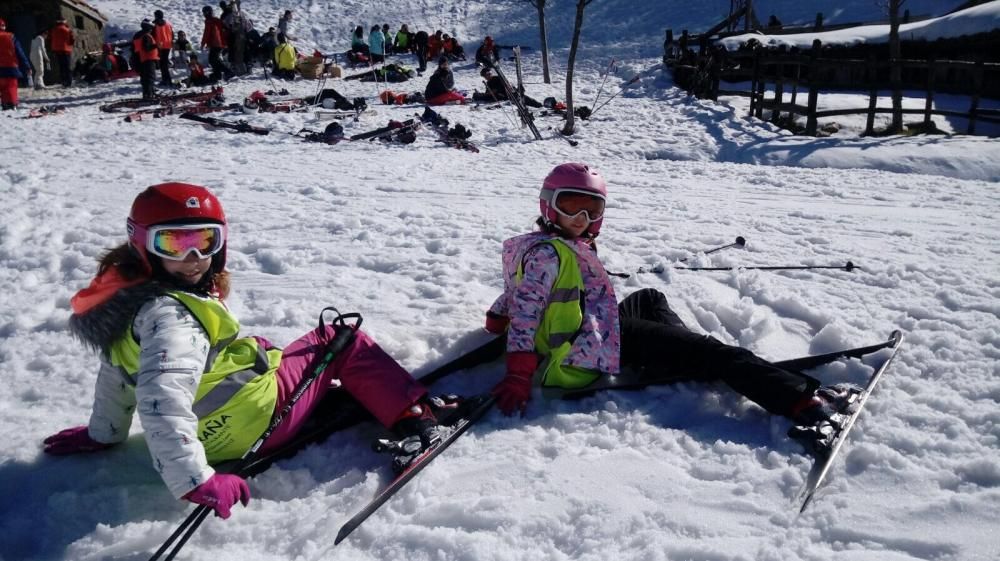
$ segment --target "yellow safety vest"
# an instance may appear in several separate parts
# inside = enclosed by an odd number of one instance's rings
[[[199,420],[199,439],[204,447],[208,461],[212,464],[241,457],[267,428],[277,403],[277,380],[275,374],[283,352],[279,349],[264,350],[254,338],[238,338],[240,324],[219,301],[213,298],[203,298],[179,291],[171,291],[166,294],[179,301],[193,314],[207,333],[210,344],[209,356],[195,396],[193,410]],[[133,380],[139,368],[140,347],[130,327],[128,332],[111,347],[109,357],[112,364],[124,370]]]
[[[541,372],[540,383],[545,386],[573,389],[587,386],[600,377],[600,373],[587,369],[563,364],[572,349],[572,344],[581,327],[583,319],[583,298],[585,289],[576,254],[562,239],[549,239],[538,243],[548,243],[556,250],[559,261],[559,269],[534,340],[536,351],[544,357],[536,372]],[[518,266],[516,279],[519,284],[523,279],[523,263]]]

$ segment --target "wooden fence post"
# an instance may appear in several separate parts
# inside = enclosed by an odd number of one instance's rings
[[[781,113],[780,106],[783,100],[784,70],[785,66],[783,62],[777,64],[777,68],[775,82],[775,100],[774,98],[775,107],[773,108],[770,121],[777,124],[780,120],[780,115]],[[783,56],[781,53],[779,56]]]
[[[814,31],[821,31],[823,27],[823,23],[824,19],[823,14],[820,12],[816,14],[814,26]]]
[[[973,92],[971,98],[971,103],[969,111],[969,121],[967,130],[967,134],[971,135],[975,134],[975,128],[979,102],[983,87],[984,69],[984,63],[982,59],[976,60],[973,79]]]
[[[821,41],[817,38],[813,43],[809,58],[809,87],[807,117],[806,131],[806,135],[815,136],[817,133],[818,124],[816,114],[818,102],[820,75],[818,59],[821,47]]]
[[[927,62],[927,67],[926,96],[924,118],[924,131],[925,135],[930,130],[934,96],[934,90],[936,70],[936,59],[932,53]]]
[[[868,58],[866,72],[866,76],[869,82],[870,89],[869,96],[869,105],[867,115],[866,127],[863,136],[871,136],[874,132],[874,128],[875,110],[877,106],[878,90],[877,67],[877,61],[873,52]]]

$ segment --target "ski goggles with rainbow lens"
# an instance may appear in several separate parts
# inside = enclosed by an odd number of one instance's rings
[[[555,191],[552,200],[552,208],[558,213],[570,219],[575,218],[584,212],[590,224],[602,219],[605,208],[605,199],[599,195],[592,192],[570,189],[560,189]]]
[[[146,248],[150,253],[169,260],[181,261],[185,259],[189,253],[194,252],[202,259],[210,257],[219,252],[225,244],[226,238],[226,228],[220,224],[209,223],[202,224],[168,225],[150,227],[147,232],[147,241]]]

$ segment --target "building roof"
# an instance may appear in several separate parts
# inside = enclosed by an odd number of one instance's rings
[[[95,19],[105,23],[109,20],[100,11],[93,7],[83,0],[61,0],[63,4],[68,5],[79,11],[84,13]]]

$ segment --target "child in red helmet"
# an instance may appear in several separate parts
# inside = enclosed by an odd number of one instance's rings
[[[618,304],[613,285],[598,256],[594,242],[604,221],[607,190],[605,180],[597,170],[583,163],[567,163],[555,167],[544,180],[539,197],[541,216],[537,219],[538,231],[506,240],[503,245],[503,269],[505,290],[487,313],[486,329],[495,333],[507,332],[507,374],[493,390],[499,408],[506,414],[524,410],[534,385],[556,389],[579,389],[601,384],[597,380],[619,374],[623,365],[634,369],[640,383],[643,376],[662,378],[665,373],[687,380],[721,380],[770,412],[812,424],[844,404],[832,403],[830,391],[815,395],[820,382],[804,374],[780,368],[742,348],[726,345],[714,338],[690,331],[670,308],[663,294],[653,289],[638,290]]]
[[[241,476],[216,472],[213,464],[242,457],[296,392],[297,386],[336,331],[347,327],[321,326],[281,350],[262,337],[240,337],[240,325],[223,303],[231,285],[226,263],[228,225],[220,201],[204,187],[177,182],[151,186],[136,197],[127,221],[128,240],[101,257],[96,278],[72,299],[71,332],[101,354],[90,424],[65,430],[45,439],[45,452],[57,455],[95,452],[126,440],[134,413],[138,413],[155,467],[174,496],[213,508],[217,515],[226,518],[237,501],[247,504],[250,491]],[[280,448],[299,431],[323,395],[336,384],[383,424],[425,446],[436,437],[437,424],[426,400],[426,390],[361,330],[305,391],[263,444],[262,453]]]

